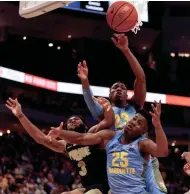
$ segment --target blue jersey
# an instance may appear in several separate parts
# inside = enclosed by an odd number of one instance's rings
[[[167,193],[167,189],[166,188],[161,174],[159,170],[159,164],[157,158],[151,158],[151,162],[149,162],[148,166],[145,173],[145,180],[147,191],[151,194],[162,194]],[[134,116],[136,112],[135,107],[131,105],[127,105],[126,107],[122,108],[117,107],[113,107],[113,108],[115,115],[115,126],[112,128],[117,131],[118,131],[122,130],[126,123]],[[91,113],[95,119],[99,117],[102,113],[102,108],[97,102],[93,100],[92,95],[93,97],[92,91],[88,88],[84,89],[83,87],[83,93],[85,101]]]
[[[146,137],[142,137],[138,139],[130,144],[121,144],[121,138],[124,132],[120,132],[115,135],[115,137],[110,141],[109,141],[106,147],[107,157],[107,171],[109,184],[111,191],[112,194],[143,194],[147,193],[146,191],[146,187],[144,178],[145,174],[144,175],[148,162],[141,155],[139,151],[139,147],[138,145],[140,140],[147,139]]]
[[[145,178],[146,185],[146,189],[152,194],[156,194],[167,193],[167,190],[161,174],[159,170],[159,163],[157,158],[151,158],[151,161],[153,161],[149,163],[147,168],[145,172],[145,174],[146,180]],[[123,128],[130,119],[135,115],[136,111],[134,107],[135,106],[129,105],[123,108],[113,107],[113,108],[115,115],[115,130],[118,131],[123,129]]]
[[[125,106],[127,107],[121,108],[117,107],[113,107],[113,108],[115,115],[115,129],[116,131],[120,130],[124,129],[123,128],[131,118],[135,115],[136,111],[134,107],[135,106],[129,105]]]

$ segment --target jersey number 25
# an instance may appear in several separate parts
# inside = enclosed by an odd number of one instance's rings
[[[128,158],[127,160],[128,153],[126,152],[116,152],[112,153],[113,158],[112,161],[112,166],[115,167],[127,167],[128,165]],[[120,161],[117,160],[121,159],[120,160]]]

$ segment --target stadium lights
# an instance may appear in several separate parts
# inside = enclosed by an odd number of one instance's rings
[[[184,54],[185,57],[189,57],[190,56],[189,53]]]
[[[145,46],[144,45],[142,49],[145,50],[148,48]]]
[[[174,147],[176,145],[176,141],[173,141],[173,143],[171,145]]]
[[[49,43],[48,45],[49,47],[53,47],[53,43]]]
[[[174,147],[175,145],[175,143],[170,144]]]
[[[82,93],[82,89],[81,84],[69,83],[65,82],[61,82],[54,80],[52,80],[34,75],[29,74],[11,69],[0,66],[0,77],[5,79],[14,81],[34,86],[61,93],[79,94],[80,96]],[[146,102],[152,102],[161,100],[162,104],[164,104],[182,106],[190,107],[190,97],[183,96],[179,96],[168,94],[155,93],[147,92],[146,98]],[[109,89],[108,87],[96,86],[91,86],[94,96],[108,97],[109,95]],[[134,91],[129,90],[128,94],[129,100],[133,95]]]
[[[174,152],[176,153],[176,154],[180,152],[179,148],[175,148]]]
[[[186,57],[186,58],[190,57],[190,53],[178,53],[177,56],[180,57]],[[175,57],[177,55],[174,53],[170,53],[171,58],[172,57]]]
[[[190,55],[189,53],[178,53],[178,57],[184,57],[188,58]]]

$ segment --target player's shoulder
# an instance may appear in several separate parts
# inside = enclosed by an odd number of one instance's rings
[[[153,141],[152,140],[146,137],[141,137],[143,138],[139,139],[139,147],[142,151],[145,147],[149,146],[151,146],[149,145],[153,143]]]
[[[132,104],[128,103],[130,104],[125,105],[127,106],[122,107],[118,107],[114,106],[112,107],[115,113],[116,112],[124,110],[123,111],[134,109],[132,110],[136,110],[136,106]]]

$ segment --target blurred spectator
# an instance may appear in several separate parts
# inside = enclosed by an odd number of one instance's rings
[[[79,175],[76,176],[75,169],[74,170],[72,164],[64,155],[55,153],[34,142],[30,137],[24,134],[20,135],[16,133],[11,133],[12,139],[11,138],[12,146],[15,147],[19,144],[22,145],[27,139],[27,144],[28,152],[24,151],[26,147],[21,147],[19,151],[17,151],[16,156],[13,161],[11,156],[6,156],[7,151],[7,147],[2,144],[9,144],[10,140],[10,136],[4,134],[1,138],[0,147],[2,147],[4,155],[1,159],[1,163],[7,168],[0,175],[0,194],[59,194],[62,192],[82,187]],[[168,194],[183,194],[189,191],[190,187],[190,177],[186,175],[183,171],[184,162],[181,158],[180,154],[175,153],[175,149],[170,149],[170,154],[167,158],[161,159],[160,164],[160,170],[163,177],[166,183],[168,190]],[[12,159],[13,163],[9,163]],[[32,152],[33,149],[36,152]]]

